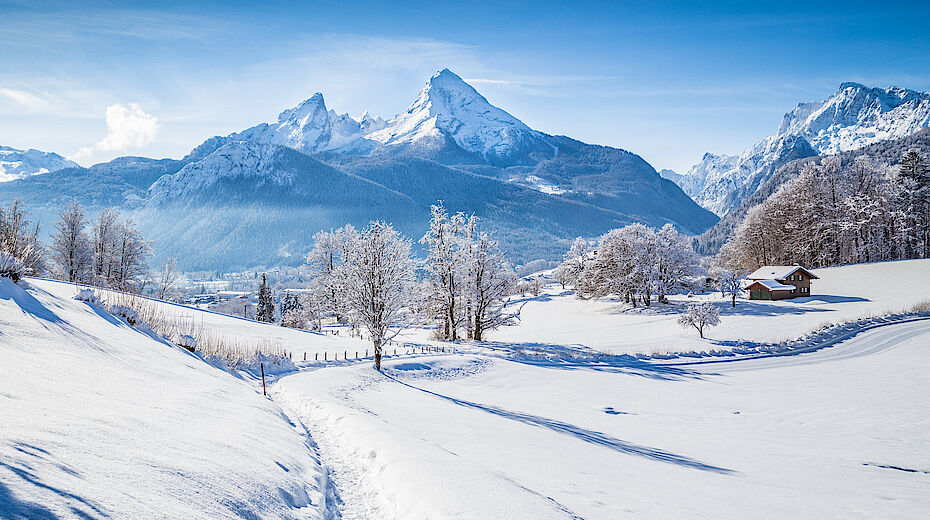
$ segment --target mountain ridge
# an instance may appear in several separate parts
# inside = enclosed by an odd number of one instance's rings
[[[737,156],[705,154],[679,182],[686,193],[702,206],[721,216],[736,207],[749,196],[781,165],[798,158],[849,151],[886,140],[904,137],[930,125],[930,93],[892,86],[883,88],[869,87],[853,82],[843,82],[838,90],[822,101],[801,103],[785,114],[775,134],[764,138]]]
[[[33,149],[23,150],[0,145],[0,182],[5,182],[34,175],[42,174],[80,165],[56,153]]]

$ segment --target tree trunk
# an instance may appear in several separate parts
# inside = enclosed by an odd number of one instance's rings
[[[734,293],[732,296],[732,307],[735,308],[735,302],[737,295]]]
[[[380,339],[373,340],[374,346],[374,352],[375,366],[376,370],[380,372],[381,368],[382,348]]]

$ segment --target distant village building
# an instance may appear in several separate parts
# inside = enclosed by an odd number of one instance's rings
[[[751,300],[776,300],[793,298],[801,296],[810,296],[810,281],[819,278],[800,265],[791,266],[764,266],[747,276],[751,283],[747,287]]]

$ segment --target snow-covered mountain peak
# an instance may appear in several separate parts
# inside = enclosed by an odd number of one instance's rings
[[[290,121],[304,121],[319,120],[322,114],[326,112],[326,108],[322,92],[318,92],[302,102],[297,106],[283,111],[279,114],[278,121],[282,123]]]
[[[785,115],[776,133],[763,139],[738,156],[717,156],[707,153],[680,183],[684,190],[704,207],[722,215],[740,203],[784,160],[818,154],[830,154],[857,149],[880,141],[904,137],[930,125],[930,94],[899,87],[872,88],[855,82],[846,82],[841,84],[838,90],[822,101],[801,103]]]
[[[516,155],[542,152],[552,156],[554,149],[543,141],[543,135],[531,129],[520,120],[503,110],[490,104],[480,93],[450,70],[443,69],[432,76],[416,99],[404,112],[393,119],[386,128],[366,136],[386,146],[406,145],[421,142],[441,142],[443,138],[449,138],[462,149],[492,162],[506,159]]]
[[[333,125],[322,94],[318,92],[295,107],[280,112],[277,123],[263,123],[238,133],[231,134],[228,139],[283,145],[307,153],[317,152],[326,148],[332,139]]]
[[[79,167],[79,165],[55,153],[32,149],[22,150],[0,145],[0,182],[5,182],[28,176],[45,173],[71,167]]]

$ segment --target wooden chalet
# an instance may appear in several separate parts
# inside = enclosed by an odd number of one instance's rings
[[[788,299],[803,296],[810,296],[811,280],[819,278],[803,267],[798,265],[791,266],[764,266],[747,276],[750,282],[746,288],[750,293],[750,300],[773,300]]]

